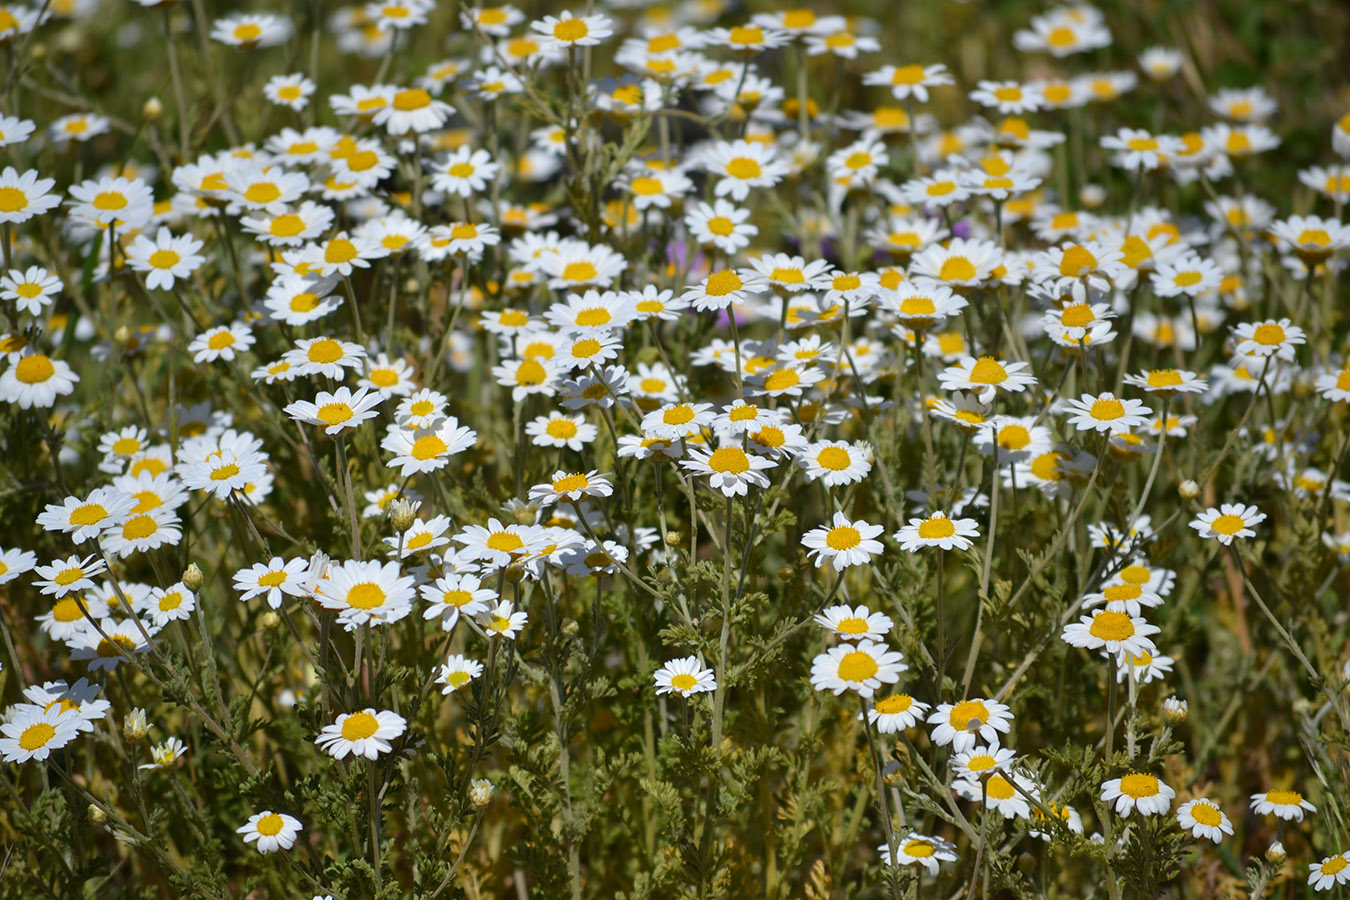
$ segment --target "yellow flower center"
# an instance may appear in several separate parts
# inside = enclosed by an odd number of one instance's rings
[[[854,683],[863,682],[877,674],[879,668],[875,659],[868,653],[860,651],[852,651],[844,656],[839,663],[838,676],[842,681]]]
[[[359,609],[368,610],[381,606],[387,599],[385,592],[378,584],[371,582],[363,582],[353,586],[348,592],[346,600],[348,606]]]
[[[1320,871],[1322,875],[1328,875],[1335,876],[1350,866],[1350,862],[1346,859],[1345,855],[1338,855],[1329,858],[1322,863]]]
[[[1061,323],[1067,328],[1084,328],[1094,322],[1096,317],[1090,305],[1085,303],[1067,305],[1061,312]]]
[[[731,159],[726,166],[726,175],[742,180],[748,180],[760,177],[762,169],[758,161],[748,157],[741,156]]]
[[[977,269],[966,257],[955,256],[947,258],[943,263],[938,274],[939,280],[958,282],[970,281],[976,277]]]
[[[233,333],[227,330],[214,333],[208,340],[207,344],[209,349],[217,351],[222,350],[231,346],[236,342]]]
[[[53,363],[47,356],[39,354],[22,357],[15,367],[15,376],[21,382],[27,384],[37,384],[46,382],[53,377],[55,370]]]
[[[321,364],[331,364],[343,358],[343,350],[339,342],[330,338],[321,338],[309,346],[307,356],[310,362]]]
[[[915,859],[924,859],[933,857],[936,851],[934,845],[927,841],[921,840],[910,840],[903,845],[900,849],[905,855]]]
[[[19,738],[19,747],[25,751],[32,751],[42,748],[55,737],[56,732],[53,726],[45,722],[38,722],[25,728]]]
[[[967,700],[957,704],[953,707],[949,715],[949,722],[951,726],[959,731],[969,730],[969,725],[973,720],[982,726],[988,721],[989,711],[983,702],[978,700]]]
[[[1150,387],[1168,387],[1181,385],[1183,381],[1179,371],[1174,369],[1165,369],[1161,370],[1154,370],[1149,373],[1147,381]]]
[[[1193,805],[1190,810],[1190,817],[1199,824],[1212,827],[1221,825],[1222,819],[1222,814],[1215,806],[1207,802],[1200,802]]]
[[[1257,326],[1253,333],[1253,340],[1264,346],[1276,346],[1283,342],[1286,336],[1283,328],[1277,324],[1268,322]]]
[[[746,453],[739,448],[731,447],[717,449],[709,458],[708,465],[714,472],[722,473],[741,474],[750,469],[750,462]]]
[[[1277,790],[1267,792],[1266,797],[1267,801],[1278,806],[1298,806],[1302,801],[1302,796],[1300,792]]]
[[[584,489],[589,485],[589,481],[587,477],[584,473],[575,473],[554,480],[552,484],[555,492],[564,493],[579,491]]]
[[[574,18],[562,20],[556,23],[553,29],[553,34],[556,39],[565,42],[574,42],[584,38],[590,33],[585,20]]]
[[[969,379],[973,384],[1000,384],[1006,380],[1008,376],[1006,369],[994,358],[986,356],[979,358],[972,368]]]
[[[589,281],[596,278],[598,272],[594,264],[589,261],[583,260],[570,263],[565,267],[561,276],[564,281],[581,282]]]
[[[0,187],[0,212],[10,213],[19,211],[27,206],[28,200],[25,192],[20,189],[12,187]]]
[[[1012,451],[1021,450],[1031,442],[1030,432],[1023,425],[1013,424],[998,430],[997,442],[1003,449]]]
[[[686,673],[681,673],[672,677],[670,682],[673,688],[683,691],[688,691],[694,688],[697,684],[697,680],[693,675]]]
[[[895,694],[882,699],[875,703],[875,709],[879,714],[888,715],[905,712],[913,705],[913,699],[908,694]]]
[[[446,444],[438,435],[430,434],[419,438],[415,441],[410,451],[410,455],[416,460],[423,461],[438,457],[448,449]]]
[[[1066,277],[1081,277],[1093,271],[1097,266],[1098,262],[1095,256],[1083,246],[1075,244],[1068,248],[1063,254],[1059,268],[1060,274]]]
[[[70,513],[70,524],[78,526],[96,525],[106,517],[107,511],[102,505],[95,503],[81,505]]]
[[[55,576],[52,580],[57,584],[63,586],[68,586],[86,576],[82,567],[77,566],[64,569]]]
[[[353,417],[354,412],[348,404],[335,402],[323,405],[317,412],[317,418],[321,419],[325,424],[330,426],[340,424],[347,421]]]
[[[862,540],[858,530],[850,526],[838,526],[831,529],[826,536],[826,545],[836,551],[845,551],[858,546]]]
[[[420,87],[401,91],[395,94],[393,105],[396,110],[403,111],[409,111],[424,108],[430,105],[431,98],[428,92]]]
[[[491,534],[485,545],[490,549],[501,552],[513,552],[523,548],[523,541],[516,533],[503,531]]]
[[[767,377],[764,384],[765,389],[770,392],[790,389],[800,383],[800,377],[796,370],[788,368],[776,371]]]
[[[142,514],[130,518],[122,527],[123,538],[131,541],[140,540],[155,534],[158,529],[158,523],[149,515]]]
[[[335,264],[347,263],[358,256],[358,250],[352,242],[344,238],[334,238],[324,248],[324,259],[326,263]]]
[[[1120,792],[1134,799],[1156,796],[1159,792],[1159,780],[1154,776],[1138,773],[1130,773],[1120,779]]]
[[[1095,419],[1101,421],[1112,421],[1125,415],[1123,404],[1119,401],[1112,398],[1095,400],[1090,409],[1090,415]]]
[[[847,450],[839,447],[831,446],[823,449],[818,453],[816,460],[821,467],[832,471],[841,471],[847,469],[851,463],[851,457]]]
[[[1244,519],[1236,515],[1228,514],[1217,516],[1210,524],[1211,530],[1226,535],[1233,535],[1245,528],[1246,524]]]
[[[765,37],[763,30],[757,26],[738,26],[732,28],[729,33],[729,43],[744,45],[756,44],[764,41]]]
[[[933,517],[922,522],[918,527],[918,534],[921,539],[928,540],[938,540],[951,537],[957,532],[954,523],[948,517]]]
[[[1118,642],[1132,637],[1135,633],[1135,629],[1129,616],[1125,613],[1106,611],[1096,613],[1088,631],[1092,636],[1105,641]]]

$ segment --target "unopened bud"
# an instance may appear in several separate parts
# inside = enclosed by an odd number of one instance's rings
[[[665,544],[671,548],[676,548],[680,546],[682,542],[682,535],[677,531],[668,531],[665,537]]]
[[[88,808],[87,814],[89,822],[96,826],[102,826],[107,820],[107,815],[101,806],[91,803]]]
[[[163,113],[163,105],[158,97],[151,97],[144,102],[142,108],[142,116],[149,121],[154,121],[159,119]]]
[[[202,572],[195,562],[190,564],[184,571],[181,580],[184,585],[194,593],[198,592],[204,583],[204,577]]]
[[[564,621],[561,630],[562,634],[569,638],[575,637],[579,632],[579,625],[577,621],[573,619],[568,619]]]
[[[1200,492],[1200,487],[1194,480],[1188,479],[1181,482],[1178,488],[1178,493],[1184,500],[1191,500],[1196,498]]]
[[[280,626],[282,619],[275,611],[270,610],[263,614],[259,621],[260,627],[266,631],[274,631]]]
[[[476,779],[471,782],[470,791],[470,802],[478,809],[483,809],[489,804],[495,792],[493,784],[487,779]]]
[[[1177,725],[1185,722],[1188,715],[1188,705],[1186,701],[1171,696],[1164,701],[1163,708],[1163,715],[1168,724]]]
[[[1101,206],[1106,198],[1106,191],[1101,185],[1093,184],[1085,184],[1079,194],[1080,201],[1084,208],[1089,209],[1094,209]]]
[[[1281,865],[1285,860],[1286,856],[1286,852],[1281,842],[1275,840],[1266,850],[1264,855],[1266,860],[1273,865]]]
[[[113,338],[116,343],[125,347],[132,343],[132,331],[127,325],[121,325],[114,332]]]
[[[401,533],[406,531],[412,526],[416,519],[417,504],[403,498],[397,498],[391,505],[390,519],[393,526],[397,532]]]
[[[148,729],[147,715],[144,709],[136,707],[124,717],[123,733],[129,740],[137,740],[144,736]]]
[[[1037,858],[1031,854],[1024,851],[1019,856],[1017,862],[1018,869],[1024,874],[1029,874],[1035,871],[1038,865]]]
[[[795,568],[789,565],[782,565],[777,572],[778,579],[782,582],[789,582],[792,580],[795,573]]]

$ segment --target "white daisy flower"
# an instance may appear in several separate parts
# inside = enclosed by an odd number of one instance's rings
[[[1154,775],[1136,772],[1130,772],[1124,776],[1106,781],[1101,786],[1101,800],[1114,808],[1118,816],[1127,817],[1136,809],[1141,815],[1160,815],[1167,812],[1175,791]]]
[[[694,694],[716,690],[715,674],[712,669],[703,668],[697,657],[689,656],[668,661],[655,672],[653,676],[658,695],[674,693],[686,698]]]
[[[836,696],[852,689],[865,698],[870,698],[883,683],[892,684],[899,680],[900,674],[909,667],[903,663],[903,653],[890,650],[887,645],[864,638],[853,644],[844,644],[830,649],[814,658],[812,666],[811,684],[818,691],[832,691]]]
[[[349,755],[374,760],[392,749],[391,742],[406,732],[407,720],[392,711],[367,708],[357,712],[338,715],[334,723],[324,727],[315,742],[318,746],[339,761]]]
[[[259,853],[266,854],[281,849],[291,849],[304,825],[299,820],[287,814],[266,810],[250,816],[246,824],[235,830],[244,837],[245,843],[254,843]]]
[[[874,539],[884,531],[882,525],[872,525],[862,520],[853,521],[842,512],[835,512],[831,527],[821,526],[813,529],[804,535],[801,542],[808,550],[808,558],[814,558],[817,569],[829,562],[838,573],[849,567],[868,564],[872,556],[882,552],[883,545]]]

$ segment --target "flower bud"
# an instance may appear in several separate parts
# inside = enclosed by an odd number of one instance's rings
[[[184,571],[181,578],[182,583],[193,593],[198,593],[204,582],[204,576],[202,572],[195,562],[190,564]]]
[[[148,730],[147,716],[144,709],[137,707],[124,717],[123,733],[129,740],[137,740],[144,736]]]
[[[1171,695],[1163,703],[1163,716],[1170,725],[1177,725],[1185,722],[1188,715],[1188,703]]]
[[[274,611],[269,610],[261,616],[259,623],[261,628],[266,631],[274,631],[281,625],[281,617]]]
[[[682,542],[682,535],[677,531],[668,531],[665,537],[665,543],[667,547],[674,548],[679,547]]]
[[[1194,480],[1186,479],[1179,484],[1178,489],[1178,493],[1184,500],[1191,500],[1196,498],[1200,492],[1200,487]]]
[[[471,782],[470,791],[470,802],[478,809],[484,809],[490,802],[495,791],[490,779],[476,779]]]
[[[91,803],[88,807],[87,816],[90,823],[96,826],[102,826],[107,820],[107,815],[101,806]]]
[[[1281,865],[1285,860],[1286,856],[1286,852],[1281,842],[1276,841],[1271,843],[1265,852],[1265,859],[1273,865]]]
[[[142,116],[149,121],[156,121],[163,115],[163,105],[158,97],[151,97],[144,102],[142,108]]]
[[[1095,184],[1085,184],[1080,191],[1079,196],[1083,207],[1090,210],[1100,207],[1106,198],[1106,191],[1101,185]]]
[[[390,519],[395,530],[400,533],[405,532],[412,526],[416,519],[416,513],[418,505],[404,498],[397,498],[391,505]]]

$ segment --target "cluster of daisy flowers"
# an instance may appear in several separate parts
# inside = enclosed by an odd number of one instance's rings
[[[1189,61],[1177,49],[1150,48],[1126,70],[1075,70],[1073,58],[1112,46],[1105,18],[1091,6],[1054,7],[1014,33],[1012,47],[1039,60],[1037,81],[989,80],[963,86],[942,62],[882,63],[879,23],[795,9],[738,17],[712,2],[659,12],[630,2],[530,19],[513,5],[440,11],[428,0],[384,0],[333,12],[322,26],[338,52],[381,61],[375,81],[327,87],[317,72],[276,72],[254,91],[269,113],[242,139],[230,97],[216,102],[228,136],[199,151],[180,102],[177,158],[137,145],[114,163],[71,166],[126,123],[93,111],[39,121],[0,114],[0,313],[4,413],[45,446],[41,512],[0,547],[0,585],[28,611],[52,659],[80,680],[28,684],[0,727],[4,761],[36,764],[113,721],[108,682],[163,664],[167,647],[227,602],[288,623],[297,643],[332,623],[350,634],[356,662],[372,636],[424,646],[421,675],[445,697],[481,688],[500,653],[531,657],[563,591],[628,592],[685,636],[651,649],[641,702],[682,723],[710,721],[714,750],[738,685],[731,654],[774,649],[800,632],[752,643],[731,630],[752,552],[763,543],[798,581],[781,589],[807,599],[811,665],[788,676],[834,698],[856,694],[869,747],[927,737],[943,808],[989,811],[1045,842],[1085,833],[1074,799],[1091,803],[1110,854],[1132,818],[1172,814],[1180,831],[1220,844],[1236,829],[1197,775],[1178,793],[1136,741],[1142,687],[1173,675],[1180,573],[1152,552],[1169,541],[1222,566],[1316,683],[1326,682],[1247,577],[1276,526],[1320,534],[1329,580],[1350,557],[1342,435],[1350,376],[1336,292],[1350,241],[1350,115],[1332,125],[1320,165],[1299,170],[1296,203],[1261,198],[1247,173],[1281,146],[1276,99],[1259,86],[1206,96],[1207,120],[1180,134],[1122,125],[1095,137],[1069,190],[1065,122],[1111,121],[1122,96],[1166,91]],[[1079,799],[1011,744],[1017,683],[1055,636],[1127,694],[1128,766]],[[364,688],[308,738],[335,762],[419,753],[418,701]],[[935,876],[963,860],[960,830],[898,828],[877,762],[882,862]],[[262,66],[298,35],[280,13],[233,13],[198,26],[205,45]],[[1010,646],[983,617],[998,582],[1011,586],[999,603],[1046,603],[1054,632],[1038,646]],[[262,854],[292,849],[306,827],[299,808],[258,810],[237,831]],[[92,3],[0,8],[0,43],[37,35],[51,17],[87,19]],[[450,54],[413,73],[400,53],[435,21],[451,30]],[[1292,789],[1252,795],[1250,814],[1299,823],[1315,807]],[[812,100],[806,71],[829,60],[856,110]],[[787,505],[801,529],[734,540],[731,526]],[[1092,555],[1065,598],[1041,598],[1037,576]],[[709,600],[688,576],[701,548],[723,564],[720,598]],[[1308,864],[1308,884],[1321,891],[1350,880],[1350,855]],[[908,609],[892,581],[899,572],[937,590],[931,609]],[[189,748],[175,737],[153,748],[148,769],[172,770]],[[1015,552],[1030,517],[1053,524],[1024,560]],[[1155,748],[1186,718],[1185,702],[1169,698]],[[193,555],[213,555],[222,579],[181,576]],[[1084,181],[1089,153],[1125,197]],[[964,672],[948,670],[955,644],[970,648]],[[138,402],[104,404],[126,379]],[[1225,415],[1239,424],[1216,436],[1200,427]],[[1102,745],[1108,766],[1119,725],[1110,718]],[[688,638],[713,622],[721,634],[701,645]]]

